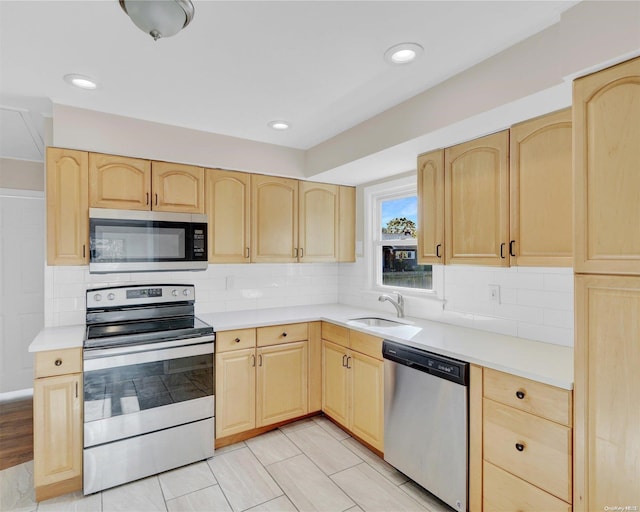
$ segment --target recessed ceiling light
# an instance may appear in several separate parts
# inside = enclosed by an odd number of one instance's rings
[[[83,89],[89,90],[93,90],[97,88],[97,83],[90,78],[86,76],[77,74],[69,74],[64,76],[64,80],[71,85]]]
[[[267,125],[276,130],[287,130],[290,126],[291,125],[287,122],[282,120],[275,120],[268,123],[269,124]]]
[[[387,50],[384,55],[387,61],[393,64],[406,64],[411,62],[417,58],[423,51],[423,47],[416,43],[400,43],[402,44],[395,45]]]

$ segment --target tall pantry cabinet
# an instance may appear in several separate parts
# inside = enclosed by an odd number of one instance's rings
[[[609,507],[638,507],[640,503],[640,315],[640,57],[575,80],[573,100],[575,198],[575,319],[576,323],[575,366],[574,508],[578,511],[605,510]]]

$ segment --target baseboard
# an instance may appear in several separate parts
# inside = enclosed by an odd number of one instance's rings
[[[0,393],[0,402],[11,401],[32,398],[33,396],[33,388],[24,389],[8,392]]]

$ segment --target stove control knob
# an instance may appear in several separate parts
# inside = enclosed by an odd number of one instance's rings
[[[183,291],[183,295],[185,296],[189,296],[191,292],[191,290],[189,289],[184,289]]]
[[[102,299],[102,295],[100,293],[96,293],[94,296],[94,300],[97,302],[100,302]]]
[[[114,300],[115,298],[115,294],[113,293],[109,293],[107,297],[108,300]]]
[[[175,288],[174,291],[173,289],[171,293],[172,295],[173,296],[178,296],[178,292]]]

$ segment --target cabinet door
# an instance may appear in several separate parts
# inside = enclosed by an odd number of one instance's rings
[[[308,380],[307,341],[260,348],[257,352],[258,363],[257,370],[257,399],[256,403],[257,427],[265,426],[282,421],[304,415],[308,412]]]
[[[52,265],[83,265],[88,263],[88,152],[54,148],[47,148],[46,190],[47,208],[47,264]]]
[[[298,181],[294,179],[281,178],[261,175],[253,175],[251,179],[252,187],[252,231],[251,258],[253,262],[296,262],[298,249]]]
[[[151,162],[147,160],[94,153],[89,153],[89,201],[90,207],[136,210],[149,210],[151,206]]]
[[[356,262],[355,252],[356,210],[356,189],[353,187],[343,186],[339,186],[338,197],[339,195],[339,205],[338,234],[339,238],[338,247],[338,262]]]
[[[82,451],[83,447],[82,398],[82,374],[70,374],[60,376],[35,379],[33,403],[34,409],[34,483],[36,490],[36,497],[38,501],[82,489]]]
[[[322,410],[337,422],[348,428],[348,375],[346,365],[347,350],[340,346],[323,340],[322,343]]]
[[[152,184],[153,200],[152,209],[158,211],[193,213],[204,213],[204,168],[165,162],[152,162]]]
[[[637,505],[640,494],[640,411],[638,393],[640,389],[640,373],[637,368],[640,357],[640,277],[624,277],[577,275],[575,280],[576,314],[575,376],[574,395],[575,412],[574,441],[574,504],[575,510],[602,510],[614,503]]]
[[[350,383],[350,430],[360,438],[379,450],[383,452],[384,436],[383,426],[384,420],[383,363],[384,362],[351,350],[347,361]]]
[[[571,108],[517,124],[510,130],[510,233],[510,249],[511,265],[530,266],[573,266],[573,197]]]
[[[256,424],[255,414],[256,380],[255,366],[256,362],[255,349],[238,350],[216,354],[216,439],[255,428]]]
[[[575,271],[579,273],[603,273],[640,274],[640,143],[640,57],[575,81],[573,95],[575,170],[575,216],[576,220]]]
[[[509,266],[508,244],[509,238],[509,206],[508,161],[509,131],[507,130],[445,149],[445,208],[446,212],[445,263],[479,265]]]
[[[418,171],[417,175],[418,185],[418,264],[444,263],[444,220],[445,214],[444,199],[445,195],[444,188],[444,151],[442,149],[418,156]]]
[[[336,185],[325,184],[302,181],[299,184],[299,262],[337,262],[338,250],[338,189]]]
[[[249,249],[250,245],[250,175],[245,173],[212,169],[207,169],[205,176],[205,212],[208,216],[209,235],[208,239],[209,263],[250,263]]]

